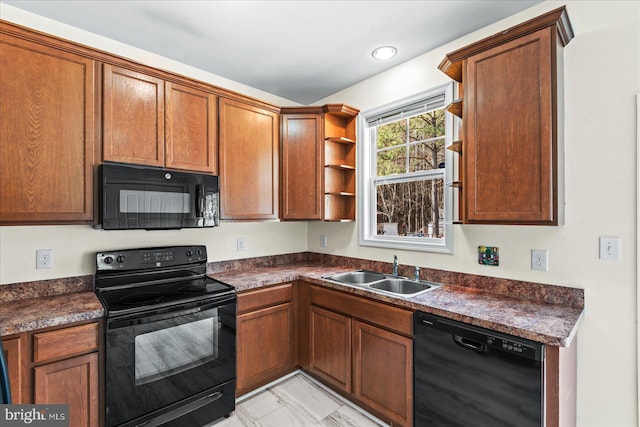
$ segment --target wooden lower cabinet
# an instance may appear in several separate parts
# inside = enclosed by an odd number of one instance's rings
[[[27,368],[26,363],[27,361],[25,347],[26,335],[22,335],[9,339],[3,339],[2,343],[6,358],[8,373],[10,380],[10,384],[12,403],[17,404],[21,404],[28,403],[29,399],[29,391],[27,385]]]
[[[400,425],[412,426],[413,404],[412,399],[413,379],[413,340],[366,323],[354,320],[353,324],[354,360],[354,394],[356,398],[382,413],[392,420]]]
[[[348,393],[352,393],[351,338],[351,319],[343,315],[317,307],[312,306],[310,310],[309,329],[310,348],[309,365],[308,370],[323,380]]]
[[[100,379],[99,370],[100,356],[99,350],[100,322],[88,322],[69,326],[50,328],[3,337],[2,341],[7,358],[12,395],[12,403],[17,404],[69,404],[69,426],[74,427],[98,427],[100,423]]]
[[[412,311],[399,308],[365,298],[309,284],[309,298],[308,320],[305,325],[308,329],[308,365],[302,367],[312,375],[332,388],[394,426],[411,426],[413,411],[413,368]],[[299,360],[305,360],[305,356],[301,355]]]
[[[295,316],[292,288],[292,283],[241,294],[238,297],[237,337],[237,372],[236,395],[239,396],[257,388],[294,370],[297,365],[296,357]]]
[[[99,426],[99,416],[98,352],[50,363],[34,368],[34,404],[69,404],[69,427]]]

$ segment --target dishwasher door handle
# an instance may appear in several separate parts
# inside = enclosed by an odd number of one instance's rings
[[[476,341],[470,340],[461,336],[457,335],[453,335],[454,342],[458,345],[471,350],[475,351],[479,353],[483,353],[487,351],[487,347],[486,345]]]

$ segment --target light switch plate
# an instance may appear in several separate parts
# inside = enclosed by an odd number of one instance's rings
[[[619,261],[620,255],[620,238],[616,237],[599,237],[599,258],[602,260],[615,261]]]

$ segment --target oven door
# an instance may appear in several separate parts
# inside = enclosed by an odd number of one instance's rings
[[[106,426],[111,427],[159,411],[169,406],[235,378],[235,326],[236,302],[235,296],[230,299],[188,307],[166,311],[131,315],[107,320],[106,341],[106,371],[105,375],[106,399]]]

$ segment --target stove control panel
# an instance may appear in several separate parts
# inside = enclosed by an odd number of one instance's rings
[[[131,249],[102,252],[96,253],[96,267],[97,271],[117,270],[136,270],[150,268],[186,265],[196,263],[206,263],[207,259],[206,246],[201,245],[199,246],[183,246],[152,248]]]

